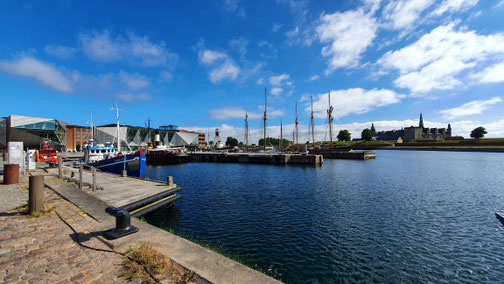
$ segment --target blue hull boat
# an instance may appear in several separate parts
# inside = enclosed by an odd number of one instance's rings
[[[95,167],[97,169],[105,172],[109,172],[113,173],[122,174],[123,170],[127,170],[127,176],[142,177],[145,171],[146,167],[146,156],[142,152],[138,152],[133,154],[120,155],[115,157],[86,164],[89,166]]]

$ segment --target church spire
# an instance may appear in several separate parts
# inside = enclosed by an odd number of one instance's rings
[[[422,118],[422,113],[420,113],[419,126],[420,127],[424,128],[423,117]]]
[[[376,135],[376,130],[374,124],[375,123],[372,123],[371,130],[371,132],[374,134],[372,135]]]

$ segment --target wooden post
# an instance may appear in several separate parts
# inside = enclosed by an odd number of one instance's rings
[[[92,174],[93,178],[92,191],[96,191],[97,190],[96,177],[97,173],[96,175],[96,168],[92,167]]]
[[[167,176],[167,185],[169,186],[173,185],[173,177],[171,176]]]
[[[60,156],[58,156],[58,178],[62,179],[61,178],[63,177],[62,168],[62,157]]]
[[[83,166],[82,161],[79,166],[79,189],[82,190],[83,188]]]

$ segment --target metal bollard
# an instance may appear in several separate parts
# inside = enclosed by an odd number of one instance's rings
[[[44,177],[43,175],[39,175],[37,176],[30,176],[29,179],[29,213],[39,212],[43,210],[44,206]]]
[[[115,239],[137,232],[139,229],[131,225],[131,218],[128,211],[122,208],[110,207],[106,207],[106,213],[112,216],[116,217],[116,228],[107,231],[102,234],[108,239]]]

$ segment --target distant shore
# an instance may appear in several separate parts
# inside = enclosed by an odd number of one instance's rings
[[[384,147],[373,149],[376,150],[404,150],[427,151],[444,151],[467,152],[485,152],[504,153],[504,147],[484,147],[486,146],[480,147],[443,147],[438,146],[410,147],[405,147],[398,146],[394,147]]]

